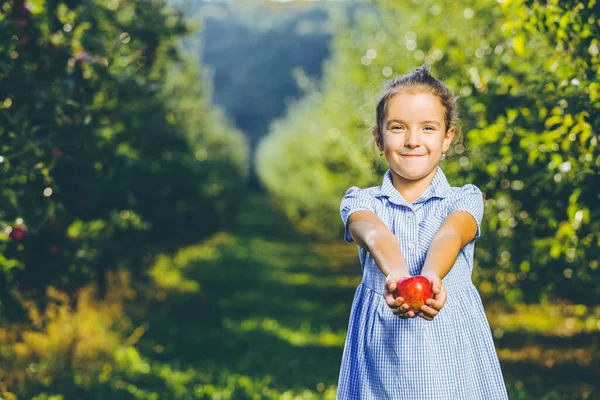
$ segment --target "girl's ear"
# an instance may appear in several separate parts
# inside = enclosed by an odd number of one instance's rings
[[[381,138],[379,134],[379,130],[377,126],[373,126],[372,129],[372,134],[374,138],[379,150],[383,150],[382,147]]]
[[[448,151],[449,148],[455,133],[455,129],[456,128],[452,127],[446,132],[444,139],[443,140],[443,148],[444,152]]]

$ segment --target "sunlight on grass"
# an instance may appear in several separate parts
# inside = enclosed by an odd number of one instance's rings
[[[150,276],[154,282],[157,289],[166,289],[178,292],[191,293],[200,291],[200,284],[196,281],[184,278],[181,268],[174,263],[172,258],[160,255],[157,259],[154,265],[149,271]]]
[[[334,275],[325,277],[323,276],[318,276],[308,273],[272,272],[269,278],[275,280],[281,283],[295,286],[302,285],[309,285],[321,288],[333,287],[342,288],[356,288],[360,283],[362,277],[356,276]]]
[[[337,346],[343,346],[346,335],[345,331],[332,332],[328,327],[323,327],[321,331],[316,333],[311,331],[311,326],[308,322],[303,323],[299,330],[294,330],[282,325],[277,321],[273,319],[246,319],[239,322],[227,318],[223,320],[225,328],[234,331],[244,331],[248,332],[253,331],[261,331],[270,334],[295,346],[320,346],[324,347]]]
[[[548,368],[552,368],[556,365],[567,363],[571,364],[574,363],[584,367],[589,367],[592,363],[594,357],[598,355],[598,349],[592,346],[588,346],[580,348],[548,348],[548,346],[534,345],[530,345],[515,349],[509,348],[498,349],[499,358],[504,362],[524,362],[531,363]]]
[[[583,305],[558,304],[517,305],[515,312],[505,312],[497,306],[490,306],[487,310],[487,315],[495,337],[500,338],[506,332],[523,332],[540,334],[546,336],[557,336],[566,337],[581,333],[589,333],[600,332],[600,307],[587,307]]]
[[[158,256],[155,263],[149,271],[149,275],[152,279],[158,289],[168,290],[180,293],[194,293],[200,291],[200,285],[198,281],[193,279],[189,279],[184,276],[184,272],[195,262],[204,262],[217,260],[221,255],[220,250],[221,246],[230,245],[234,242],[234,237],[226,233],[218,233],[199,245],[193,245],[180,249],[175,256],[171,257],[164,255]]]
[[[358,257],[357,248],[356,244],[349,244],[341,240],[340,241],[325,243],[315,243],[311,248],[315,253],[324,257],[328,261],[328,267],[333,268],[337,268],[346,267],[350,265],[355,265],[358,271],[360,271],[360,265]]]
[[[223,246],[232,245],[235,241],[235,237],[227,233],[221,232],[216,234],[199,245],[193,245],[180,249],[173,258],[174,265],[180,268],[188,266],[189,263],[195,261],[208,261],[217,259],[221,256],[220,249]]]
[[[272,387],[272,378],[268,375],[261,378],[252,379],[251,377],[226,370],[219,371],[216,375],[190,368],[182,371],[173,368],[169,365],[157,365],[152,368],[157,370],[161,379],[168,382],[172,393],[180,398],[188,398],[187,395],[199,399],[224,400],[229,399],[271,399],[292,400],[335,399],[336,386],[327,386],[321,382],[316,385],[315,390],[304,389],[300,390],[290,390],[280,391]]]

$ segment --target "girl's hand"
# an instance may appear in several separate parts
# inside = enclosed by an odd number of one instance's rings
[[[433,288],[433,299],[427,299],[426,304],[422,306],[418,313],[419,316],[427,320],[431,321],[439,312],[445,304],[447,297],[445,286],[442,281],[440,277],[436,274],[432,272],[427,272],[420,274],[432,282]]]
[[[392,270],[388,275],[384,287],[384,297],[387,304],[395,315],[403,319],[412,318],[416,317],[416,314],[412,310],[407,312],[410,307],[404,300],[402,297],[394,297],[394,292],[397,288],[397,284],[400,280],[411,277],[410,274],[402,270]]]

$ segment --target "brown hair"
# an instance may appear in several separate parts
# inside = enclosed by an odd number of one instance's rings
[[[459,123],[458,110],[454,93],[440,80],[431,75],[428,64],[425,64],[406,75],[392,79],[386,83],[377,103],[376,112],[376,126],[372,128],[377,130],[377,142],[379,143],[382,139],[383,124],[387,114],[387,105],[390,98],[399,93],[409,91],[422,92],[431,93],[439,98],[445,110],[445,128],[447,132],[450,127],[455,127],[455,133],[453,141],[460,144],[461,138]]]

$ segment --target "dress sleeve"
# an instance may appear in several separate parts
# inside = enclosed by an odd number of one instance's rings
[[[484,199],[481,190],[476,186],[468,183],[459,190],[456,198],[450,206],[449,214],[455,211],[465,211],[472,215],[477,225],[477,231],[474,239],[480,238],[481,233],[480,226],[483,218],[484,210]]]
[[[345,227],[344,240],[349,243],[354,241],[349,232],[348,225],[348,220],[350,215],[358,211],[365,210],[375,212],[374,197],[365,189],[361,189],[355,186],[349,188],[341,201],[340,210],[341,217]]]

